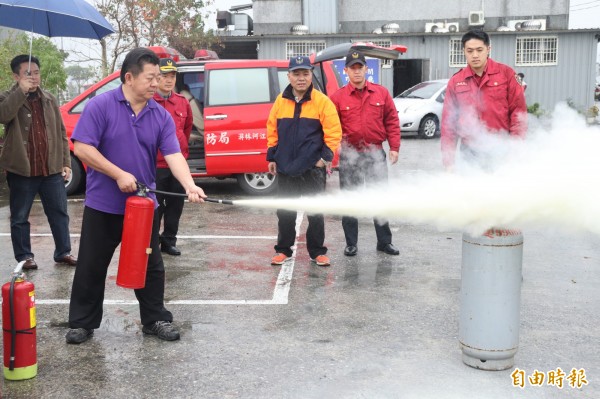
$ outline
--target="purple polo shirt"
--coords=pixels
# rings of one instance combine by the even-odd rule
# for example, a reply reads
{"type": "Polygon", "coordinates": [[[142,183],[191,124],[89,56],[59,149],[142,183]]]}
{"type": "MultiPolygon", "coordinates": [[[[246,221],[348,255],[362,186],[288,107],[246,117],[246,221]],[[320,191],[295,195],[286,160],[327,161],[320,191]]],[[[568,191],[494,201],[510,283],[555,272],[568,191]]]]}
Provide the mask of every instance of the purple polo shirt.
{"type": "MultiPolygon", "coordinates": [[[[155,188],[156,157],[159,149],[164,156],[180,152],[173,119],[169,113],[151,98],[145,107],[136,117],[120,87],[92,98],[86,105],[70,139],[95,147],[108,160],[125,171],[135,176],[138,182],[144,183],[151,188],[155,188]]],[[[124,214],[126,198],[133,194],[121,192],[115,180],[104,174],[89,167],[87,169],[85,205],[96,210],[113,214],[124,214]]],[[[155,202],[157,207],[155,195],[151,195],[155,202]]]]}

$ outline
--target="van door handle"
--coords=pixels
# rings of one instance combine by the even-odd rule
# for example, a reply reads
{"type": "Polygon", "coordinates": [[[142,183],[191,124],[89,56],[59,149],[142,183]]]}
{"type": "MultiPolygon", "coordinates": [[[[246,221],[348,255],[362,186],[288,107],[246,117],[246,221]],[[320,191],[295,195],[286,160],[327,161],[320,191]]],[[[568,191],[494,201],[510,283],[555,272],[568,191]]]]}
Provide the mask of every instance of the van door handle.
{"type": "Polygon", "coordinates": [[[212,115],[204,117],[208,120],[222,120],[227,118],[229,116],[225,114],[218,114],[216,115],[212,115]]]}

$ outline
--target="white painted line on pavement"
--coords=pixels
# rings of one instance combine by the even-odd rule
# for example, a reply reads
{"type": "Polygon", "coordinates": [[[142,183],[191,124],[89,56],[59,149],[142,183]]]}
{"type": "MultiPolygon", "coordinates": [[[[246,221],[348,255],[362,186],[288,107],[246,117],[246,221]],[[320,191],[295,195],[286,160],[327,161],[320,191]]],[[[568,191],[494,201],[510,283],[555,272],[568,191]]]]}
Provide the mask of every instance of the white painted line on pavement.
{"type": "MultiPolygon", "coordinates": [[[[277,236],[247,236],[243,235],[237,236],[215,235],[178,235],[177,238],[180,239],[265,239],[272,240],[277,238],[277,236]]],[[[50,237],[53,235],[50,233],[33,233],[29,235],[32,237],[50,237]]],[[[0,237],[10,237],[10,233],[0,233],[0,237]]],[[[76,233],[71,233],[70,236],[73,237],[80,237],[80,234],[76,233]]]]}
{"type": "Polygon", "coordinates": [[[277,236],[242,236],[244,235],[236,236],[231,236],[209,235],[181,235],[177,234],[177,239],[266,239],[270,240],[277,239],[277,236]]]}
{"type": "MultiPolygon", "coordinates": [[[[171,301],[165,301],[165,305],[258,305],[281,304],[275,302],[272,300],[173,300],[171,301]]],[[[36,299],[36,305],[68,305],[71,301],[67,299],[36,299]]],[[[105,299],[103,303],[105,305],[138,305],[138,300],[115,300],[105,299]]]]}
{"type": "Polygon", "coordinates": [[[297,244],[301,225],[304,213],[303,211],[299,211],[297,214],[295,230],[296,230],[296,242],[294,243],[292,256],[282,265],[275,287],[272,300],[273,304],[288,304],[288,299],[296,257],[297,244]]]}
{"type": "MultiPolygon", "coordinates": [[[[33,237],[50,237],[53,235],[50,233],[31,233],[30,236],[33,237]]],[[[9,233],[0,233],[0,236],[3,237],[10,237],[11,234],[9,233]]],[[[70,236],[78,237],[80,235],[78,234],[70,234],[70,236]]]]}
{"type": "MultiPolygon", "coordinates": [[[[282,266],[275,285],[272,300],[177,300],[165,301],[165,305],[283,305],[288,304],[288,299],[293,273],[295,263],[297,244],[304,212],[297,212],[296,225],[296,242],[293,247],[293,254],[282,266]]],[[[36,305],[68,305],[71,300],[63,299],[36,299],[36,305]]],[[[178,236],[178,238],[188,237],[193,238],[264,238],[275,239],[278,237],[258,236],[178,236]]],[[[117,300],[105,299],[103,305],[138,305],[138,300],[117,300]]],[[[32,234],[32,236],[49,236],[52,234],[32,234]]],[[[0,233],[0,236],[7,235],[4,233],[0,233]]]]}

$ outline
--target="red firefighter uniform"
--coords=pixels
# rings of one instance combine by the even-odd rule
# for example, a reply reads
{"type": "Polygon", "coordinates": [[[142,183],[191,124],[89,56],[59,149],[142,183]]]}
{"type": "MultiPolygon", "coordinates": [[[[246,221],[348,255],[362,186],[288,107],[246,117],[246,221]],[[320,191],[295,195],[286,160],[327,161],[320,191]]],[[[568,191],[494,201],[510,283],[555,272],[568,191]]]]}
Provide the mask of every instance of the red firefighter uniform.
{"type": "Polygon", "coordinates": [[[367,81],[363,89],[365,95],[358,95],[355,88],[349,83],[330,96],[336,107],[340,116],[343,134],[343,142],[360,151],[366,148],[381,148],[383,142],[387,140],[391,151],[399,152],[401,136],[398,112],[388,91],[385,87],[367,81]]]}
{"type": "Polygon", "coordinates": [[[523,89],[518,80],[516,74],[512,68],[488,58],[484,73],[480,78],[474,74],[471,68],[467,66],[457,73],[449,80],[444,102],[441,132],[441,144],[443,163],[446,168],[454,165],[457,143],[460,137],[462,146],[469,147],[469,141],[475,137],[487,133],[502,133],[522,137],[526,134],[527,126],[527,109],[523,89]]]}
{"type": "MultiPolygon", "coordinates": [[[[193,122],[191,106],[187,99],[178,93],[172,92],[171,96],[167,99],[165,99],[157,92],[154,96],[154,100],[166,109],[172,116],[176,126],[176,132],[177,136],[183,156],[187,159],[189,152],[189,140],[192,128],[192,122],[193,122]]],[[[157,160],[157,168],[168,168],[168,165],[159,150],[157,160]]]]}

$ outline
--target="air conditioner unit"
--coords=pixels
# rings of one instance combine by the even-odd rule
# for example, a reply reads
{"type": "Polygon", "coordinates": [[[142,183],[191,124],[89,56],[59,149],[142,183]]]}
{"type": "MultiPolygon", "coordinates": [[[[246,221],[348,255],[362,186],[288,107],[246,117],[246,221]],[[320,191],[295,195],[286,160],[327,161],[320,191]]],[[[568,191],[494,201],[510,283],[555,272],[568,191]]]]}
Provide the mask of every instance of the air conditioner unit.
{"type": "Polygon", "coordinates": [[[508,20],[506,25],[510,31],[518,31],[522,30],[522,23],[526,21],[524,20],[508,20]]]}
{"type": "Polygon", "coordinates": [[[546,20],[544,19],[531,19],[533,20],[528,20],[524,22],[521,24],[522,30],[542,30],[542,31],[546,30],[546,20]]]}
{"type": "Polygon", "coordinates": [[[449,33],[447,32],[453,33],[459,31],[459,23],[457,22],[447,23],[440,22],[436,23],[425,23],[425,32],[432,33],[449,33]]]}
{"type": "Polygon", "coordinates": [[[509,20],[507,23],[507,27],[512,31],[529,31],[542,30],[546,30],[546,19],[531,19],[529,20],[509,20]]]}
{"type": "Polygon", "coordinates": [[[454,22],[452,23],[448,23],[447,22],[446,27],[450,33],[458,32],[459,30],[459,24],[458,22],[454,22]]]}
{"type": "Polygon", "coordinates": [[[469,19],[468,17],[469,22],[469,26],[483,26],[485,22],[484,16],[484,12],[482,11],[471,11],[469,14],[469,19]]]}

